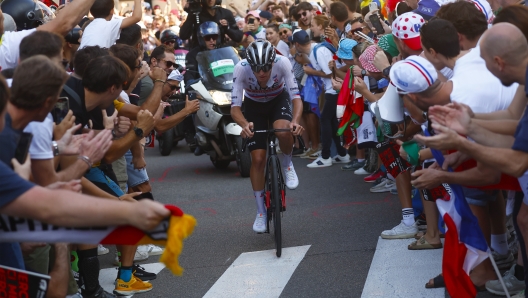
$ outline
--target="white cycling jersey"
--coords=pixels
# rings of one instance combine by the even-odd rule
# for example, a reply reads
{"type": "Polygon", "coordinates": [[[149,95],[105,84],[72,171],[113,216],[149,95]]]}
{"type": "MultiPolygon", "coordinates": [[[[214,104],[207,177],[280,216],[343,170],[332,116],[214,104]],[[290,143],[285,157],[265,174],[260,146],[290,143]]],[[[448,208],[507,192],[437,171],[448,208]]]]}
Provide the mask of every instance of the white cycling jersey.
{"type": "Polygon", "coordinates": [[[231,94],[232,106],[241,106],[245,90],[245,96],[257,102],[266,102],[270,101],[279,95],[286,87],[291,99],[300,98],[297,82],[294,76],[291,64],[288,58],[278,55],[277,55],[273,65],[270,78],[266,85],[268,87],[264,88],[260,87],[254,74],[249,64],[246,59],[239,61],[234,69],[233,82],[233,88],[231,94]]]}

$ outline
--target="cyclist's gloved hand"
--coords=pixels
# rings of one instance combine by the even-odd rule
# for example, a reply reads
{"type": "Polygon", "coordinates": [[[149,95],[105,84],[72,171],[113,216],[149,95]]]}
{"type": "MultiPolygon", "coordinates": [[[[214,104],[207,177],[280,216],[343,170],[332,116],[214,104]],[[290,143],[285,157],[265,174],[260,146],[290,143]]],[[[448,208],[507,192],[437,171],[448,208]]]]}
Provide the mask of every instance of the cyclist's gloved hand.
{"type": "Polygon", "coordinates": [[[304,132],[304,128],[300,125],[298,123],[292,122],[290,123],[290,127],[292,131],[292,133],[296,136],[300,136],[304,132]]]}
{"type": "Polygon", "coordinates": [[[242,129],[241,136],[244,138],[252,138],[254,134],[254,131],[253,133],[254,127],[253,122],[248,122],[242,129]]]}

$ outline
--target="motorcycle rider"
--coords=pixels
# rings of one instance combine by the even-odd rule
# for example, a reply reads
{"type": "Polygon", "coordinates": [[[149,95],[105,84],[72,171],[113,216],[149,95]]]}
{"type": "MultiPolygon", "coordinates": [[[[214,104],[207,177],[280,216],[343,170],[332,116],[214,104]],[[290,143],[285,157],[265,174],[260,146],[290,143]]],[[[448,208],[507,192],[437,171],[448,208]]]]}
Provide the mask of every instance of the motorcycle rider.
{"type": "MultiPolygon", "coordinates": [[[[264,186],[265,180],[264,173],[267,149],[266,134],[262,133],[254,135],[255,130],[268,130],[268,123],[273,123],[273,129],[283,129],[288,128],[297,136],[302,134],[304,128],[298,124],[302,114],[303,106],[299,93],[297,83],[294,77],[291,64],[288,58],[276,54],[275,49],[271,43],[263,39],[258,39],[249,45],[246,51],[246,59],[242,60],[235,66],[233,80],[231,116],[243,129],[240,135],[244,138],[251,138],[247,146],[251,152],[252,162],[250,173],[250,177],[257,204],[257,215],[252,229],[258,233],[266,232],[266,210],[264,200],[264,186]],[[244,98],[245,111],[242,115],[241,105],[244,98]]],[[[278,155],[283,169],[286,186],[290,189],[294,189],[300,184],[292,163],[293,138],[291,132],[280,132],[275,134],[279,140],[281,150],[283,154],[278,155]]]]}
{"type": "MultiPolygon", "coordinates": [[[[198,10],[196,13],[199,18],[200,24],[210,21],[214,22],[220,25],[220,43],[225,45],[225,33],[231,39],[238,43],[242,40],[243,34],[238,28],[232,12],[230,10],[220,7],[217,3],[218,0],[194,0],[191,5],[190,1],[186,1],[185,10],[190,14],[198,10]]],[[[180,31],[180,37],[182,40],[186,40],[192,37],[189,47],[191,49],[198,46],[198,41],[196,24],[197,22],[196,17],[190,15],[181,26],[180,31]]]]}
{"type": "Polygon", "coordinates": [[[220,35],[220,29],[217,23],[210,21],[205,22],[199,26],[198,39],[199,45],[191,50],[187,55],[185,64],[187,72],[186,70],[184,77],[185,86],[189,86],[189,82],[196,80],[200,78],[198,67],[198,63],[196,59],[199,52],[216,49],[219,45],[220,35]]]}
{"type": "Polygon", "coordinates": [[[178,34],[172,29],[170,28],[165,30],[161,33],[160,38],[161,43],[167,46],[173,47],[175,50],[181,47],[182,45],[182,41],[179,37],[178,34]]]}

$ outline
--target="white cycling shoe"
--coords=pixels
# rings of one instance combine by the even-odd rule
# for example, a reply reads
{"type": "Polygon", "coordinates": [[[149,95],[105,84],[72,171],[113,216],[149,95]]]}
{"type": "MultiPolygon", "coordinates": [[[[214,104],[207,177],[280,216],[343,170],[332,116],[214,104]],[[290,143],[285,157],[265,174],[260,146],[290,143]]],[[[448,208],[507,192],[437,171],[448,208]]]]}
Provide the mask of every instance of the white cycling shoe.
{"type": "Polygon", "coordinates": [[[266,222],[267,218],[266,214],[260,214],[257,214],[255,221],[253,225],[253,230],[257,233],[264,233],[266,230],[266,222]]]}
{"type": "Polygon", "coordinates": [[[288,167],[283,169],[284,173],[284,175],[285,183],[288,188],[288,189],[292,190],[297,188],[299,184],[299,180],[293,165],[291,162],[288,167]]]}

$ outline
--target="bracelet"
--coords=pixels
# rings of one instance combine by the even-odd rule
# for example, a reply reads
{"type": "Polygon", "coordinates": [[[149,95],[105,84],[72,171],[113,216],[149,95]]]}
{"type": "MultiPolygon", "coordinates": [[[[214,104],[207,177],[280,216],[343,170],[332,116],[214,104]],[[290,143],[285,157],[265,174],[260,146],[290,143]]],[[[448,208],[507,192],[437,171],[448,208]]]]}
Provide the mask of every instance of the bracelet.
{"type": "Polygon", "coordinates": [[[93,164],[93,162],[88,158],[90,157],[79,155],[78,158],[79,159],[85,162],[90,167],[88,168],[92,168],[93,164]]]}
{"type": "Polygon", "coordinates": [[[164,84],[167,82],[159,79],[156,79],[152,82],[154,83],[158,82],[162,82],[164,84]]]}

